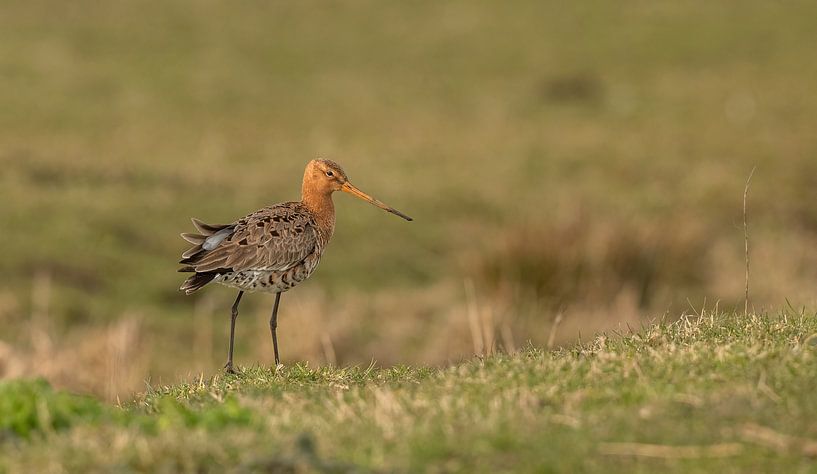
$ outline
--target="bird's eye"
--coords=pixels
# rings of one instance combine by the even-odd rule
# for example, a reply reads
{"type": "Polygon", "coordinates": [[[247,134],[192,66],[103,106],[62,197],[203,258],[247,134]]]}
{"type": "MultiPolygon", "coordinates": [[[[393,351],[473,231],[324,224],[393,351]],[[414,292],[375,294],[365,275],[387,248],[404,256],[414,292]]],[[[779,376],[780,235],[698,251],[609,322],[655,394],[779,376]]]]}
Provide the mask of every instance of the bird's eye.
{"type": "Polygon", "coordinates": [[[335,176],[334,175],[333,171],[329,170],[331,171],[326,171],[326,176],[331,177],[335,176]]]}

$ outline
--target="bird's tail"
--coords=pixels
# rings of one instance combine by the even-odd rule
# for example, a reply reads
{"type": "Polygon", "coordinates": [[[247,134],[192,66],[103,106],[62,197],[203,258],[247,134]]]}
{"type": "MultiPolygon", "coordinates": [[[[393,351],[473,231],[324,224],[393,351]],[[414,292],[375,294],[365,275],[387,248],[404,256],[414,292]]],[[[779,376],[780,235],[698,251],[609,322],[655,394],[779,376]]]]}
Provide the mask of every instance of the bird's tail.
{"type": "Polygon", "coordinates": [[[203,287],[212,281],[217,275],[215,272],[205,272],[203,273],[196,273],[185,280],[179,289],[181,291],[185,292],[188,296],[203,287]]]}

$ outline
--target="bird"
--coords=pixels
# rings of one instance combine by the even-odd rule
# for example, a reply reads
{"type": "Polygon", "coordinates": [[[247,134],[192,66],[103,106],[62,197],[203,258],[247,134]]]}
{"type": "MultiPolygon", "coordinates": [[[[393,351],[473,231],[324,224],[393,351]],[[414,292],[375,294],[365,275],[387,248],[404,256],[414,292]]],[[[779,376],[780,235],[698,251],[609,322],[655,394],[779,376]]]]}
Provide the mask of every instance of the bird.
{"type": "Polygon", "coordinates": [[[303,177],[300,201],[291,201],[270,205],[249,214],[229,224],[209,224],[195,218],[191,219],[198,233],[182,233],[181,237],[193,245],[182,254],[179,272],[194,273],[183,282],[179,290],[190,296],[213,281],[240,290],[231,308],[230,336],[227,362],[224,367],[227,373],[236,374],[233,359],[235,329],[239,305],[245,292],[260,292],[275,293],[275,298],[269,322],[276,368],[280,365],[277,335],[277,316],[281,295],[305,280],[314,272],[334,232],[335,222],[335,210],[332,196],[334,192],[342,191],[409,221],[414,219],[365,193],[353,185],[340,165],[328,159],[313,159],[307,163],[303,177]]]}

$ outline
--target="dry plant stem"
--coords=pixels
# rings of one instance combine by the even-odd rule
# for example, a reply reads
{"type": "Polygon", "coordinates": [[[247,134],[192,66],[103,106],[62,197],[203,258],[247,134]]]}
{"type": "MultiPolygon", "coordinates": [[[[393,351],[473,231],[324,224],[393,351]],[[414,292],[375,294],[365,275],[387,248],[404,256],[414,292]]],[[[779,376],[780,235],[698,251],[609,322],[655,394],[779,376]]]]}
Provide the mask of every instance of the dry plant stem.
{"type": "Polygon", "coordinates": [[[666,459],[679,459],[714,458],[735,456],[741,453],[743,446],[738,443],[725,443],[703,446],[675,446],[638,443],[623,443],[609,442],[600,444],[599,451],[603,454],[613,456],[627,456],[666,459]]]}
{"type": "Polygon", "coordinates": [[[743,224],[744,232],[745,254],[745,293],[744,316],[748,316],[749,296],[750,270],[749,238],[747,216],[747,202],[749,187],[754,173],[757,167],[753,167],[748,178],[744,189],[743,200],[743,224]]]}
{"type": "Polygon", "coordinates": [[[466,303],[466,312],[472,339],[474,354],[481,355],[485,354],[484,348],[485,348],[482,328],[479,322],[478,308],[476,300],[476,291],[472,280],[468,279],[465,281],[466,303]]]}
{"type": "Polygon", "coordinates": [[[551,327],[550,333],[547,341],[547,345],[548,351],[552,349],[554,344],[557,330],[564,317],[562,312],[557,314],[557,315],[551,327]]]}
{"type": "Polygon", "coordinates": [[[321,342],[323,349],[324,353],[324,357],[328,365],[333,367],[337,366],[337,359],[335,350],[330,333],[328,331],[324,331],[321,336],[321,342]]]}
{"type": "Polygon", "coordinates": [[[191,359],[199,358],[203,365],[199,366],[197,370],[205,370],[212,363],[213,357],[213,327],[214,299],[211,294],[198,300],[197,300],[193,307],[194,328],[193,343],[191,349],[193,357],[191,359]]]}
{"type": "Polygon", "coordinates": [[[779,452],[798,452],[805,456],[812,457],[817,457],[817,441],[810,439],[788,435],[754,423],[749,423],[744,426],[740,432],[742,437],[745,441],[764,446],[779,452]]]}

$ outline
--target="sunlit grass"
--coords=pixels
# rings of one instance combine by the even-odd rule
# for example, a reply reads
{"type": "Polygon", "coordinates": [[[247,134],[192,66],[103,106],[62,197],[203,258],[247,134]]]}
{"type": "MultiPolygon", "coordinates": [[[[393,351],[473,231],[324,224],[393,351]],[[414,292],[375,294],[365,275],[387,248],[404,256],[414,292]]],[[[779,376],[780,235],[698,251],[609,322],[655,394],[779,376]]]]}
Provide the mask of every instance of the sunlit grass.
{"type": "Polygon", "coordinates": [[[712,313],[684,317],[673,323],[660,322],[623,335],[607,334],[569,350],[547,351],[530,348],[514,354],[475,359],[446,368],[311,367],[303,363],[277,369],[247,367],[236,376],[201,377],[178,385],[152,386],[140,397],[116,407],[54,391],[40,383],[7,382],[0,386],[0,412],[5,440],[0,440],[0,468],[16,472],[46,471],[58,465],[69,470],[103,469],[195,472],[252,471],[271,469],[354,471],[474,471],[647,472],[664,469],[676,472],[808,471],[817,441],[815,397],[817,316],[792,312],[778,315],[728,315],[712,313]]]}

